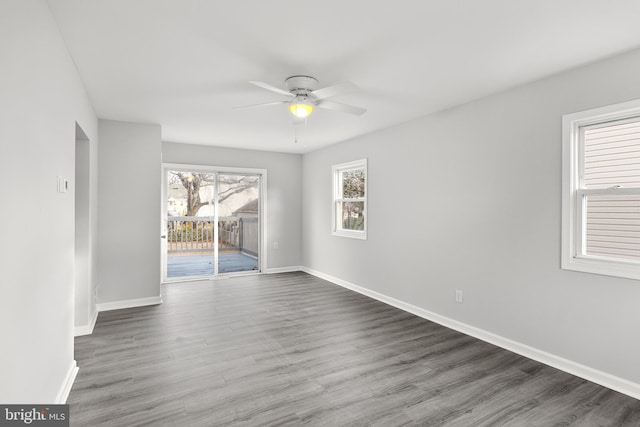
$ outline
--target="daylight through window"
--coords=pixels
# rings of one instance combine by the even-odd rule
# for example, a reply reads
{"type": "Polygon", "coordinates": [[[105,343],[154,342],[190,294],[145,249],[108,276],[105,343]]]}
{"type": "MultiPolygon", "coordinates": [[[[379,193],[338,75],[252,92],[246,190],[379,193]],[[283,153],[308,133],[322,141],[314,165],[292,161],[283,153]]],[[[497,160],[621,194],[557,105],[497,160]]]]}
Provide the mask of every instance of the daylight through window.
{"type": "Polygon", "coordinates": [[[367,166],[366,159],[353,162],[336,165],[333,168],[333,234],[338,236],[366,239],[366,223],[367,193],[366,189],[367,179],[367,166]]]}
{"type": "Polygon", "coordinates": [[[640,103],[633,102],[569,115],[564,118],[565,135],[564,139],[565,147],[565,193],[563,197],[564,222],[563,239],[563,268],[624,277],[640,278],[640,103]]]}

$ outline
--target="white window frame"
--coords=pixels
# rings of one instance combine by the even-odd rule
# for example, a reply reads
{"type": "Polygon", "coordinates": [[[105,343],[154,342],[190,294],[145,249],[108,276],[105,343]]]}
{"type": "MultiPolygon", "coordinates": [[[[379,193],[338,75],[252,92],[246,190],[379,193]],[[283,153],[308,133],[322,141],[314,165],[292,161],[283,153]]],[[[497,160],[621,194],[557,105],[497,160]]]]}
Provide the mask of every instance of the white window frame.
{"type": "Polygon", "coordinates": [[[368,213],[367,207],[368,191],[368,176],[367,159],[338,164],[332,166],[332,179],[333,183],[332,202],[332,234],[336,236],[367,240],[367,235],[368,213]],[[338,214],[337,204],[341,202],[364,202],[364,225],[363,230],[347,230],[339,228],[341,221],[337,218],[338,214]],[[340,178],[342,173],[354,169],[364,169],[365,182],[364,183],[365,190],[363,198],[351,199],[342,198],[342,190],[340,184],[341,180],[340,178]]]}
{"type": "Polygon", "coordinates": [[[582,170],[584,164],[582,144],[582,140],[585,127],[601,124],[611,121],[640,116],[640,99],[569,114],[563,116],[562,189],[562,256],[561,265],[562,269],[633,279],[640,279],[640,263],[607,258],[584,254],[583,246],[584,236],[585,204],[585,197],[589,195],[640,195],[640,189],[630,188],[585,189],[580,187],[582,170]]]}

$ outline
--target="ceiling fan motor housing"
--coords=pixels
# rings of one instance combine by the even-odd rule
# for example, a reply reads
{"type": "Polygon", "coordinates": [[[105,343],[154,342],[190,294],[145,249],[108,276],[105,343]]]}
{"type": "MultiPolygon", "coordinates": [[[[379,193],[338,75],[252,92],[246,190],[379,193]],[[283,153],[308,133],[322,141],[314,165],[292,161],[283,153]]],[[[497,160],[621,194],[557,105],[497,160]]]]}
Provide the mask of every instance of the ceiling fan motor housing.
{"type": "Polygon", "coordinates": [[[285,84],[290,93],[296,95],[307,95],[318,88],[318,82],[314,77],[299,75],[289,77],[285,80],[285,84]]]}

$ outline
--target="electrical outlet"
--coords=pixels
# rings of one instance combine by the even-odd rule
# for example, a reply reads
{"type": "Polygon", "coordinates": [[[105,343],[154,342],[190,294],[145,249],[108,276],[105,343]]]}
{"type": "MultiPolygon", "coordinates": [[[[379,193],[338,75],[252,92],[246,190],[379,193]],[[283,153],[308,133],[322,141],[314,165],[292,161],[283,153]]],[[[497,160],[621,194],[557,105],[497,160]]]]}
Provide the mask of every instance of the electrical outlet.
{"type": "Polygon", "coordinates": [[[455,293],[455,301],[458,303],[463,303],[463,291],[461,290],[456,290],[455,293]]]}
{"type": "Polygon", "coordinates": [[[278,249],[279,247],[279,242],[274,242],[273,245],[274,249],[278,249]]]}

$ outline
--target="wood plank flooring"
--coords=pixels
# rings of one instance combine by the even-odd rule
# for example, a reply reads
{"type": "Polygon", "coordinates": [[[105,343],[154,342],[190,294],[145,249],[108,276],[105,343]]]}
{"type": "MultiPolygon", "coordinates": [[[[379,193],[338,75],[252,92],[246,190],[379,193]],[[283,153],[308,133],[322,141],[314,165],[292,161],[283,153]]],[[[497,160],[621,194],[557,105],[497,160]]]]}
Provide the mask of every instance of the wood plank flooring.
{"type": "Polygon", "coordinates": [[[289,273],[240,277],[210,282],[175,283],[163,286],[163,305],[100,313],[93,335],[76,338],[76,357],[80,370],[69,398],[72,426],[302,426],[640,426],[640,401],[634,399],[425,320],[304,273],[289,273]]]}

